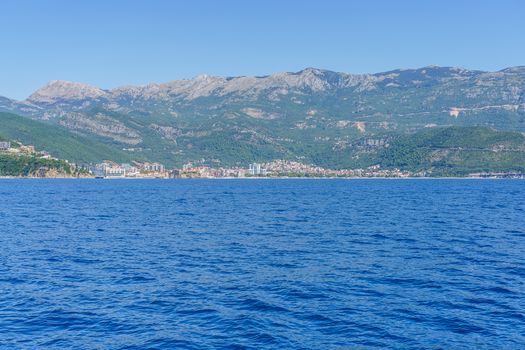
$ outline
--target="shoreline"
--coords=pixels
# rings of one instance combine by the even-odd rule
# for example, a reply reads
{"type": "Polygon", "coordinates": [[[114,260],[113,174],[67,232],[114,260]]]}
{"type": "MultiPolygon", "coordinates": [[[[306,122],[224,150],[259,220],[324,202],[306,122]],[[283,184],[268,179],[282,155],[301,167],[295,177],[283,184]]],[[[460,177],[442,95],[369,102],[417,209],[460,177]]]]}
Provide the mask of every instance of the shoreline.
{"type": "Polygon", "coordinates": [[[525,178],[513,177],[459,177],[461,176],[449,177],[285,177],[287,176],[279,177],[209,177],[179,178],[175,178],[133,177],[113,177],[106,178],[84,177],[32,177],[0,176],[0,180],[100,180],[133,180],[163,180],[167,181],[180,180],[339,180],[420,180],[525,180],[525,178]]]}

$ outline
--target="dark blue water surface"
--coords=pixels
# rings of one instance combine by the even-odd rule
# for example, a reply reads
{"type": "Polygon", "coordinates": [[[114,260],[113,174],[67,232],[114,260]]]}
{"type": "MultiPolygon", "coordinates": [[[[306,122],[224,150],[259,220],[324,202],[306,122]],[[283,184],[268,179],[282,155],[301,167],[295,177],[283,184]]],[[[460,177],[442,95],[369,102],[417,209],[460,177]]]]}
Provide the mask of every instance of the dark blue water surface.
{"type": "Polygon", "coordinates": [[[109,181],[99,180],[1,180],[0,185],[0,349],[219,349],[525,349],[525,181],[483,180],[181,180],[109,181]]]}

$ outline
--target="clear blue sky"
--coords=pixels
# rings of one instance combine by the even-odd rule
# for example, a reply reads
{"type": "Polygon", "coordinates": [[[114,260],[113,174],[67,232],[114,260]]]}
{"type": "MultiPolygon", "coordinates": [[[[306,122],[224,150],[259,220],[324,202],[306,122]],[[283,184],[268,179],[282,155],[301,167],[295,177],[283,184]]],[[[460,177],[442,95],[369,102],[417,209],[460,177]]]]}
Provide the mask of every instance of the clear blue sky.
{"type": "Polygon", "coordinates": [[[123,85],[162,82],[204,74],[229,76],[240,75],[262,75],[278,71],[297,71],[307,67],[316,67],[353,73],[377,72],[398,68],[411,68],[434,64],[486,70],[498,70],[505,67],[525,64],[525,0],[476,1],[462,0],[339,0],[180,0],[1,0],[0,5],[0,96],[22,99],[49,80],[60,79],[84,82],[107,88],[123,85]]]}

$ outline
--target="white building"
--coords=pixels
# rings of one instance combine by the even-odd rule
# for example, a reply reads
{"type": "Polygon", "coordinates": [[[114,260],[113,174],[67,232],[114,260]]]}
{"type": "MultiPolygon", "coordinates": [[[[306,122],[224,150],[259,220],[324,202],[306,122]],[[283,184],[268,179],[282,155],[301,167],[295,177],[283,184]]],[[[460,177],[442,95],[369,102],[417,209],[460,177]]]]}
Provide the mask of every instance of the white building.
{"type": "Polygon", "coordinates": [[[123,163],[121,167],[125,170],[125,176],[130,177],[135,177],[139,175],[140,173],[138,168],[127,163],[123,163]]]}
{"type": "Polygon", "coordinates": [[[125,177],[126,175],[126,170],[118,164],[109,162],[103,162],[105,163],[98,164],[94,166],[94,167],[90,169],[93,174],[98,177],[125,177]]]}
{"type": "Polygon", "coordinates": [[[249,174],[254,176],[263,175],[263,176],[267,174],[267,173],[266,169],[263,169],[260,163],[252,163],[254,164],[249,164],[249,170],[248,172],[249,174]]]}
{"type": "Polygon", "coordinates": [[[146,172],[164,172],[165,170],[165,168],[163,164],[157,163],[144,163],[142,166],[142,170],[146,172]]]}
{"type": "Polygon", "coordinates": [[[11,147],[11,143],[9,142],[0,142],[0,150],[9,150],[11,147]]]}

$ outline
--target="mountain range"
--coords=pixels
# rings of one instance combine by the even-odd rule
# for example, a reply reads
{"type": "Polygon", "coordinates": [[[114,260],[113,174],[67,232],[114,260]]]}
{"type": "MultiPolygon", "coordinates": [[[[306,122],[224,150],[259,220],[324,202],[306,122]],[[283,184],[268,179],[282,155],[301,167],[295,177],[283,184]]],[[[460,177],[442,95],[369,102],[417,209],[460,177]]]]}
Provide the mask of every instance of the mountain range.
{"type": "MultiPolygon", "coordinates": [[[[10,122],[0,126],[0,136],[21,138],[20,125],[27,123],[27,135],[32,135],[31,128],[46,129],[42,140],[34,139],[35,145],[44,140],[49,133],[67,135],[68,147],[48,146],[50,152],[67,153],[69,159],[79,162],[91,162],[109,158],[118,161],[139,160],[160,161],[169,166],[179,166],[187,162],[219,166],[230,166],[281,159],[299,161],[332,168],[346,168],[366,166],[382,161],[391,145],[430,133],[441,134],[444,127],[462,131],[467,135],[484,128],[496,133],[510,132],[519,139],[525,131],[525,66],[508,68],[494,73],[450,67],[429,66],[417,69],[402,69],[376,74],[350,74],[310,68],[294,73],[277,73],[266,76],[221,77],[202,75],[192,79],[140,86],[126,86],[108,90],[76,82],[54,80],[36,91],[22,102],[0,96],[1,118],[10,118],[10,122]],[[71,139],[91,148],[75,154],[71,139]]],[[[510,145],[496,136],[499,142],[486,144],[484,151],[499,149],[500,154],[522,152],[519,143],[510,145]]],[[[428,157],[437,157],[441,163],[452,153],[432,145],[425,145],[431,149],[428,157]]],[[[516,169],[525,165],[516,160],[516,169]]],[[[480,156],[480,162],[488,157],[480,156]]]]}

